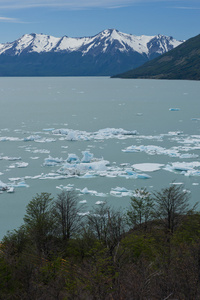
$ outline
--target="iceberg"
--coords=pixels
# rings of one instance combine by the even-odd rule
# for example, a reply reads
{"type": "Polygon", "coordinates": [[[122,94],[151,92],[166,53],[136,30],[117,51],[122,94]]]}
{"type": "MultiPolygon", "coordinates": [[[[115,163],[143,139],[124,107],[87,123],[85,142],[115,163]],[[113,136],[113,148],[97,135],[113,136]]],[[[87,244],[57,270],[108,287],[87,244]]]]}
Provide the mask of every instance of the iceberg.
{"type": "Polygon", "coordinates": [[[41,136],[37,135],[30,135],[32,136],[25,137],[24,140],[26,142],[40,140],[41,138],[41,136]]]}
{"type": "Polygon", "coordinates": [[[16,165],[18,168],[24,168],[28,166],[29,164],[25,162],[17,162],[16,165]]]}
{"type": "Polygon", "coordinates": [[[85,195],[88,194],[92,194],[93,195],[97,193],[96,191],[92,190],[88,190],[88,189],[86,186],[84,189],[80,190],[80,193],[85,195]]]}
{"type": "Polygon", "coordinates": [[[15,192],[14,187],[11,187],[7,189],[7,193],[14,193],[15,192]]]}
{"type": "Polygon", "coordinates": [[[23,181],[22,181],[12,186],[18,188],[19,187],[23,187],[24,189],[24,187],[28,188],[30,186],[27,184],[23,181]]]}
{"type": "MultiPolygon", "coordinates": [[[[89,163],[78,163],[76,160],[75,163],[64,163],[60,169],[56,171],[58,172],[58,173],[66,175],[76,175],[81,176],[79,175],[84,175],[90,171],[94,171],[98,173],[99,172],[105,171],[107,170],[107,166],[109,163],[110,162],[103,160],[99,160],[101,161],[96,161],[89,163]]],[[[92,174],[90,173],[86,175],[90,175],[89,174],[94,176],[94,172],[92,174]]]]}
{"type": "Polygon", "coordinates": [[[4,191],[8,189],[8,186],[0,180],[0,191],[4,191]]]}
{"type": "Polygon", "coordinates": [[[93,154],[88,151],[82,151],[83,157],[81,160],[82,163],[90,163],[93,158],[93,154]]]}
{"type": "Polygon", "coordinates": [[[71,162],[75,163],[73,162],[78,163],[80,162],[79,157],[75,154],[71,153],[73,154],[69,154],[67,160],[65,160],[69,163],[73,163],[71,162]]]}

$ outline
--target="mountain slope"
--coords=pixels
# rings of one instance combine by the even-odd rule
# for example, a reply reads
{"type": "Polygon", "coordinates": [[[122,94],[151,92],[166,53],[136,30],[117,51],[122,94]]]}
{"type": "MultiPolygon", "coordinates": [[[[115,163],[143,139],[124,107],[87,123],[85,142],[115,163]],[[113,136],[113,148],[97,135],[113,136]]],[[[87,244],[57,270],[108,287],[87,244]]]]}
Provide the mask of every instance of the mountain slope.
{"type": "Polygon", "coordinates": [[[123,72],[131,68],[135,68],[156,57],[168,51],[181,44],[183,41],[178,41],[172,38],[161,35],[153,36],[136,36],[122,33],[114,29],[107,29],[92,37],[72,38],[66,36],[59,38],[42,34],[26,34],[12,43],[0,44],[0,76],[61,76],[112,75],[119,72],[123,72]]]}
{"type": "Polygon", "coordinates": [[[200,80],[200,34],[188,40],[184,43],[180,45],[176,48],[167,53],[164,54],[159,57],[152,60],[146,63],[140,67],[118,75],[112,77],[125,78],[141,78],[164,79],[179,79],[196,80],[200,80]]]}

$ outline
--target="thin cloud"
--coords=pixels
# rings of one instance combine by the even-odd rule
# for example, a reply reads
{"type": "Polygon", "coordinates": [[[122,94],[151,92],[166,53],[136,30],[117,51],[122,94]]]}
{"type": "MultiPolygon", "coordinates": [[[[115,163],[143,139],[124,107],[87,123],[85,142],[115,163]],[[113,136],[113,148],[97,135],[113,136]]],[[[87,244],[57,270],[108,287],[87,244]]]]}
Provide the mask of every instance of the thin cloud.
{"type": "Polygon", "coordinates": [[[21,23],[21,21],[15,18],[3,17],[0,16],[0,22],[4,22],[15,23],[21,23]]]}
{"type": "Polygon", "coordinates": [[[132,5],[138,3],[142,3],[163,2],[167,0],[100,0],[102,1],[96,0],[25,0],[0,0],[0,9],[15,9],[30,8],[39,7],[60,8],[76,9],[97,8],[117,8],[132,5]]]}
{"type": "Polygon", "coordinates": [[[190,10],[199,10],[200,8],[200,7],[173,7],[177,9],[190,10]]]}

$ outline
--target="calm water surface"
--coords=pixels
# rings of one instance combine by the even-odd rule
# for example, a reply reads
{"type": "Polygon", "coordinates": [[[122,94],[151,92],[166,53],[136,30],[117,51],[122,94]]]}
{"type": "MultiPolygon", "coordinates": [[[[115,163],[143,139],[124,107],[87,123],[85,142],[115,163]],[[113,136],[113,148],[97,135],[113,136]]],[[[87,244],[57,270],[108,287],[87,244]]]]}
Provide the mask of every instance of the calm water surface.
{"type": "Polygon", "coordinates": [[[16,185],[15,193],[3,192],[0,196],[0,238],[9,230],[16,228],[22,224],[26,206],[36,193],[49,192],[54,196],[59,193],[61,188],[71,185],[80,193],[80,200],[87,200],[85,212],[101,201],[106,201],[114,207],[128,208],[130,195],[136,188],[147,187],[150,191],[159,190],[173,182],[182,183],[191,195],[191,204],[199,200],[200,166],[200,82],[188,81],[125,80],[93,77],[71,78],[0,78],[0,101],[1,105],[0,114],[0,181],[10,186],[16,185]],[[93,154],[93,162],[109,161],[109,166],[104,166],[101,175],[97,167],[91,172],[91,168],[80,176],[57,179],[61,168],[70,154],[75,154],[81,160],[83,156],[82,151],[93,154]],[[49,166],[43,164],[50,155],[53,159],[57,158],[61,161],[49,166]],[[120,128],[128,132],[136,130],[138,135],[128,135],[119,130],[120,128]],[[68,130],[69,134],[58,134],[57,128],[68,130]],[[132,165],[145,163],[151,165],[140,165],[137,170],[132,165]],[[142,174],[148,175],[145,180],[137,177],[142,174]],[[128,175],[127,170],[136,172],[134,176],[128,175]],[[155,171],[154,164],[159,164],[159,168],[155,171]],[[177,163],[180,169],[176,169],[177,163]],[[153,167],[147,170],[147,166],[153,167]],[[84,193],[88,190],[93,192],[84,193]]]}

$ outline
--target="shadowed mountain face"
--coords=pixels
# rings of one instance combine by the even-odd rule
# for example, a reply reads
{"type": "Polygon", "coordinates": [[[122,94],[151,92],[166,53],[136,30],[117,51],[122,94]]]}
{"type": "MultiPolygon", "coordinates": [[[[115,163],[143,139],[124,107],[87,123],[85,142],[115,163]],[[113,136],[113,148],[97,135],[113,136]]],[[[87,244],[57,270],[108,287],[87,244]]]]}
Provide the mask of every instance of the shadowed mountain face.
{"type": "Polygon", "coordinates": [[[156,57],[171,50],[181,44],[183,41],[178,41],[172,38],[161,35],[153,36],[138,36],[122,33],[114,29],[107,29],[92,37],[72,38],[66,36],[59,38],[42,34],[26,34],[12,43],[0,44],[0,76],[89,76],[94,75],[98,76],[103,75],[108,76],[128,70],[132,68],[136,68],[156,57]]]}
{"type": "Polygon", "coordinates": [[[139,78],[162,79],[179,79],[196,80],[200,80],[200,34],[188,40],[184,43],[180,45],[176,48],[167,53],[164,54],[151,61],[146,63],[142,66],[133,70],[114,76],[112,77],[123,78],[139,78]]]}

